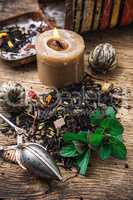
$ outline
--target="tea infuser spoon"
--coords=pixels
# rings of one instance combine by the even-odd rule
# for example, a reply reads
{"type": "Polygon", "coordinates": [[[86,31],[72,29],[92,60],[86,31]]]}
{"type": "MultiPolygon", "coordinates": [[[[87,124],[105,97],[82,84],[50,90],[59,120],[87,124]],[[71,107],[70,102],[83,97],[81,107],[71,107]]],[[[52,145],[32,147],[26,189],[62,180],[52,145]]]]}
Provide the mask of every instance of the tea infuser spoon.
{"type": "MultiPolygon", "coordinates": [[[[23,143],[23,139],[22,137],[25,130],[22,129],[18,127],[11,122],[4,116],[1,114],[0,113],[0,117],[5,120],[8,124],[12,126],[18,134],[17,137],[17,145],[6,147],[1,146],[1,151],[3,152],[7,151],[14,150],[14,152],[16,160],[15,160],[19,165],[21,167],[24,169],[26,169],[36,175],[40,177],[44,178],[48,180],[62,180],[62,177],[60,171],[58,167],[53,160],[46,150],[43,146],[36,143],[23,143]]],[[[11,160],[12,162],[12,157],[11,160]]]]}
{"type": "Polygon", "coordinates": [[[2,114],[0,112],[0,119],[1,117],[4,121],[8,122],[6,123],[8,124],[13,128],[14,128],[18,135],[26,134],[26,131],[23,129],[18,127],[14,124],[2,114]]]}

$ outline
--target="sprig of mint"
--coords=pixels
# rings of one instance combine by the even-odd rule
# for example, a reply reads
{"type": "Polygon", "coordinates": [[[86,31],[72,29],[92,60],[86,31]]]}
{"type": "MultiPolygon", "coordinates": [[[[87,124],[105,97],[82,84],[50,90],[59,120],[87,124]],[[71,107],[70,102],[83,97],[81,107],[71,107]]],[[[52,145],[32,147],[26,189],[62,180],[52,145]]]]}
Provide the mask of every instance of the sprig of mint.
{"type": "Polygon", "coordinates": [[[82,175],[86,175],[90,162],[91,153],[92,151],[96,151],[101,159],[103,160],[107,159],[111,156],[122,160],[126,159],[127,151],[125,146],[123,142],[123,138],[122,136],[124,129],[122,125],[116,117],[116,112],[113,107],[110,106],[104,111],[97,110],[90,115],[90,119],[89,119],[94,131],[92,132],[83,131],[78,133],[70,132],[66,132],[63,137],[64,140],[67,144],[67,146],[63,147],[60,152],[60,155],[64,157],[74,158],[75,163],[79,169],[79,173],[82,175]]]}
{"type": "Polygon", "coordinates": [[[96,127],[95,132],[89,135],[89,143],[93,146],[91,147],[95,147],[98,152],[99,156],[103,161],[111,156],[115,157],[119,159],[125,159],[127,153],[126,148],[123,142],[123,138],[122,135],[124,131],[124,129],[122,125],[116,117],[116,111],[112,108],[114,107],[108,107],[104,113],[103,113],[100,111],[99,110],[91,114],[90,117],[91,124],[96,127]]]}
{"type": "Polygon", "coordinates": [[[75,158],[74,160],[80,171],[78,172],[82,175],[85,175],[88,169],[88,168],[90,161],[90,151],[88,147],[88,133],[86,132],[72,133],[74,132],[66,132],[63,137],[64,141],[70,144],[66,145],[68,146],[63,147],[61,151],[60,150],[60,155],[64,157],[69,157],[75,158]]]}

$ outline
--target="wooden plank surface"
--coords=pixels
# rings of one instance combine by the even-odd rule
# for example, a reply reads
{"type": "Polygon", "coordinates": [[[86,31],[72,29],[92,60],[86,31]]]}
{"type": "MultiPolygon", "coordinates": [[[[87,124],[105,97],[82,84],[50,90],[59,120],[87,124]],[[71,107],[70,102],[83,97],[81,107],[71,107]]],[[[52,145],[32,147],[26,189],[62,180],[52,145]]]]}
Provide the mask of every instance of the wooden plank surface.
{"type": "Polygon", "coordinates": [[[16,17],[17,16],[25,14],[30,12],[33,13],[31,12],[36,12],[40,11],[39,4],[38,5],[38,0],[0,0],[0,21],[1,23],[4,19],[5,20],[16,17]]]}
{"type": "MultiPolygon", "coordinates": [[[[128,152],[128,156],[126,161],[121,161],[114,159],[110,159],[106,161],[100,161],[97,157],[92,158],[91,166],[89,171],[87,177],[78,176],[64,183],[59,183],[53,182],[53,192],[46,194],[47,188],[47,184],[43,180],[39,180],[23,171],[19,166],[5,162],[0,161],[0,199],[19,200],[19,199],[32,200],[102,200],[133,200],[133,108],[132,110],[133,102],[133,97],[132,93],[133,89],[133,27],[130,26],[125,28],[112,30],[111,31],[91,33],[86,36],[86,60],[87,60],[89,51],[97,44],[104,42],[110,42],[116,47],[119,57],[119,68],[109,75],[104,77],[103,78],[114,83],[118,86],[122,87],[131,91],[128,96],[126,101],[122,108],[121,121],[123,122],[125,129],[124,137],[128,152]],[[131,107],[131,109],[127,110],[127,102],[131,107]],[[128,164],[129,168],[124,164],[128,164]]],[[[39,91],[43,91],[43,86],[38,79],[36,65],[28,65],[24,67],[13,68],[8,65],[3,63],[0,60],[0,82],[11,80],[21,82],[26,88],[30,88],[32,86],[39,91]]],[[[10,144],[15,142],[15,138],[0,135],[0,144],[10,144]]],[[[62,171],[64,177],[70,176],[74,173],[62,171]]],[[[87,61],[86,65],[87,68],[87,61]]]]}

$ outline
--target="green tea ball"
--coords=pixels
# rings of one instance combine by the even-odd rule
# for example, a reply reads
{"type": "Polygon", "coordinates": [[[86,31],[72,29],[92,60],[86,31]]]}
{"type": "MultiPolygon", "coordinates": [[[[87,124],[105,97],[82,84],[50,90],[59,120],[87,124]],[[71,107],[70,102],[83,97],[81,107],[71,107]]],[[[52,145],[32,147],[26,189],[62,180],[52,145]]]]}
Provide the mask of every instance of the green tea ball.
{"type": "Polygon", "coordinates": [[[116,51],[114,47],[110,44],[108,43],[104,43],[106,44],[100,44],[93,49],[90,53],[89,58],[89,62],[91,69],[98,73],[107,73],[107,72],[112,70],[116,67],[118,62],[116,51]]]}
{"type": "Polygon", "coordinates": [[[4,109],[3,110],[7,111],[9,113],[17,113],[23,110],[25,106],[26,102],[25,104],[26,95],[25,92],[25,88],[20,84],[15,82],[5,82],[7,83],[3,83],[0,88],[0,107],[4,109]]]}

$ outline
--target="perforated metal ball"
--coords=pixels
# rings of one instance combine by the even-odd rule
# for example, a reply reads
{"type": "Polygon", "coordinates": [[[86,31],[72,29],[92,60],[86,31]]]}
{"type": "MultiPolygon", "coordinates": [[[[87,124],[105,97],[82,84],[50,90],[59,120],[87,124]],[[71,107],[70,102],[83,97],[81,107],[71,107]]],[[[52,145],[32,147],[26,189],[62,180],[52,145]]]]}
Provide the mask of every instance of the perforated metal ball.
{"type": "Polygon", "coordinates": [[[118,62],[118,60],[115,48],[110,44],[108,43],[104,43],[106,44],[100,44],[93,49],[90,53],[89,58],[89,64],[92,70],[96,71],[94,72],[103,73],[107,73],[107,72],[112,70],[117,66],[118,62]]]}

